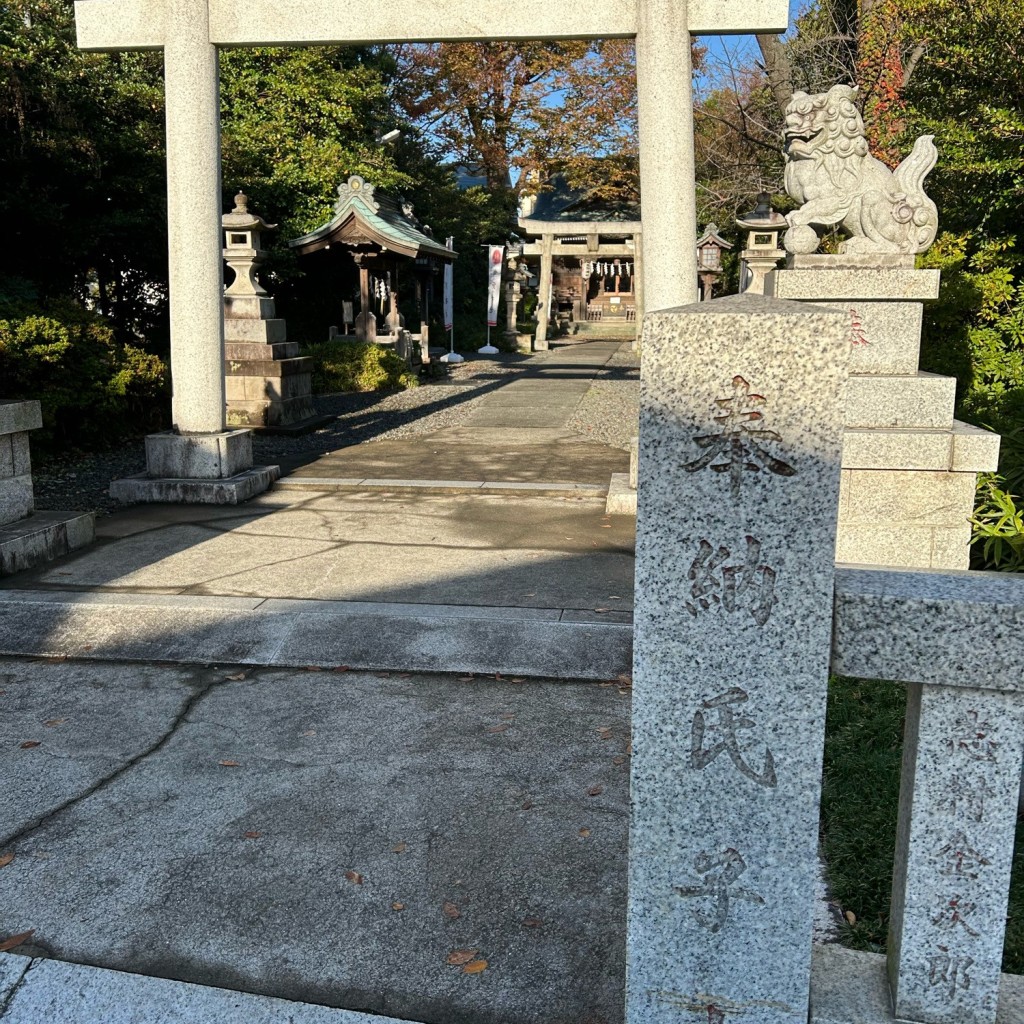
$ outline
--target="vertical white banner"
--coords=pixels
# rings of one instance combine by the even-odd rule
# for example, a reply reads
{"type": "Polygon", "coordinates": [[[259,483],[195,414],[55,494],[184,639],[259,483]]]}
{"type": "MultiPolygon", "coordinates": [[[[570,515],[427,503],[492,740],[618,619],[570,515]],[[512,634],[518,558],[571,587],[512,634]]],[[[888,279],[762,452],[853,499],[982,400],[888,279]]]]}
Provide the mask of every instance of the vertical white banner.
{"type": "MultiPolygon", "coordinates": [[[[447,261],[444,266],[443,289],[443,306],[444,328],[446,332],[453,329],[453,265],[451,261],[447,261]]],[[[453,250],[453,237],[449,236],[446,240],[446,249],[453,250]]]]}
{"type": "Polygon", "coordinates": [[[487,320],[488,326],[497,326],[497,314],[504,254],[504,246],[491,244],[488,248],[488,259],[489,263],[488,276],[488,316],[487,320]]]}

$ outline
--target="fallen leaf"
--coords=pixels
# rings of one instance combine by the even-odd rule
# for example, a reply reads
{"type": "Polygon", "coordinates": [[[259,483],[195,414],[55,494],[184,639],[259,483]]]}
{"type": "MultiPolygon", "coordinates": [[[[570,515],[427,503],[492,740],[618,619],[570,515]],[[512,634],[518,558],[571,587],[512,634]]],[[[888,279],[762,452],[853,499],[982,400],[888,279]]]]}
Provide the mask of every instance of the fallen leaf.
{"type": "Polygon", "coordinates": [[[495,673],[493,677],[497,680],[501,680],[502,678],[502,674],[500,673],[495,673]]]}
{"type": "Polygon", "coordinates": [[[587,791],[587,795],[592,797],[600,795],[603,791],[603,786],[599,785],[594,785],[587,791]]]}
{"type": "Polygon", "coordinates": [[[35,928],[12,936],[7,939],[0,942],[0,952],[5,952],[23,944],[27,940],[34,934],[35,928]]]}
{"type": "Polygon", "coordinates": [[[61,718],[57,718],[55,719],[51,719],[44,722],[44,726],[49,727],[53,727],[65,723],[67,719],[61,718]]]}
{"type": "Polygon", "coordinates": [[[624,764],[626,760],[625,756],[619,755],[612,759],[612,763],[615,765],[620,765],[624,764]]]}
{"type": "Polygon", "coordinates": [[[359,872],[352,870],[346,871],[344,877],[349,881],[355,884],[361,885],[363,882],[363,877],[359,872]]]}
{"type": "Polygon", "coordinates": [[[527,917],[522,922],[523,926],[532,928],[541,927],[544,923],[542,919],[534,917],[527,917]]]}
{"type": "Polygon", "coordinates": [[[462,973],[467,974],[474,974],[482,972],[488,968],[488,962],[483,959],[471,961],[463,966],[462,973]]]}
{"type": "Polygon", "coordinates": [[[521,809],[526,810],[532,809],[534,805],[533,801],[527,800],[521,805],[521,809]]]}
{"type": "Polygon", "coordinates": [[[322,667],[313,665],[309,665],[305,667],[305,671],[314,672],[318,672],[323,671],[322,667]]]}
{"type": "Polygon", "coordinates": [[[263,834],[259,831],[246,831],[243,836],[248,839],[253,839],[260,838],[263,834]]]}
{"type": "Polygon", "coordinates": [[[507,680],[512,683],[520,683],[525,682],[525,677],[511,677],[507,680]]]}
{"type": "Polygon", "coordinates": [[[93,645],[89,644],[91,645],[82,645],[81,650],[85,651],[89,651],[93,649],[93,645]]]}
{"type": "Polygon", "coordinates": [[[626,750],[626,754],[631,756],[633,752],[632,747],[632,743],[630,742],[627,746],[626,750]]]}
{"type": "Polygon", "coordinates": [[[598,607],[594,609],[595,613],[606,613],[613,610],[607,607],[598,607]]]}
{"type": "Polygon", "coordinates": [[[630,689],[626,688],[619,688],[618,693],[621,695],[626,695],[630,693],[630,689]]]}
{"type": "Polygon", "coordinates": [[[472,682],[475,678],[471,675],[469,676],[464,676],[458,677],[457,681],[462,682],[472,682]]]}
{"type": "Polygon", "coordinates": [[[622,599],[620,595],[616,595],[614,594],[608,596],[609,601],[610,600],[620,600],[622,599]]]}
{"type": "Polygon", "coordinates": [[[346,672],[350,670],[349,666],[345,665],[334,667],[333,672],[346,672]]]}
{"type": "Polygon", "coordinates": [[[590,836],[591,832],[588,828],[580,828],[578,833],[580,836],[585,838],[590,836]]]}
{"type": "Polygon", "coordinates": [[[601,524],[602,528],[611,528],[611,524],[609,523],[603,523],[605,524],[601,524]]]}
{"type": "Polygon", "coordinates": [[[19,745],[21,749],[29,749],[37,747],[41,745],[41,741],[31,740],[33,741],[26,741],[19,745]]]}
{"type": "Polygon", "coordinates": [[[393,911],[401,911],[405,909],[405,904],[400,902],[394,902],[390,905],[393,911]]]}
{"type": "Polygon", "coordinates": [[[451,901],[445,901],[442,906],[442,911],[444,915],[450,919],[456,919],[460,917],[461,913],[457,907],[451,901]]]}
{"type": "Polygon", "coordinates": [[[612,731],[611,727],[600,727],[596,730],[602,740],[607,740],[612,738],[612,731]]]}
{"type": "Polygon", "coordinates": [[[478,950],[474,949],[458,949],[452,951],[448,956],[446,962],[450,965],[461,966],[471,961],[476,957],[478,950]]]}
{"type": "Polygon", "coordinates": [[[392,847],[392,852],[399,853],[404,853],[408,848],[407,844],[403,841],[392,847]]]}
{"type": "Polygon", "coordinates": [[[848,923],[852,926],[856,924],[857,918],[854,912],[850,910],[847,910],[844,915],[848,923]]]}
{"type": "Polygon", "coordinates": [[[632,683],[632,678],[630,674],[626,673],[622,673],[617,676],[617,680],[622,686],[631,687],[632,683]]]}
{"type": "Polygon", "coordinates": [[[0,868],[4,867],[10,864],[15,858],[15,853],[8,853],[6,854],[0,855],[0,868]]]}
{"type": "Polygon", "coordinates": [[[491,733],[501,733],[505,731],[510,727],[506,722],[505,724],[496,725],[487,727],[486,732],[491,733]]]}
{"type": "MultiPolygon", "coordinates": [[[[509,721],[514,720],[516,716],[514,712],[507,711],[501,713],[500,717],[504,720],[508,720],[509,721]]],[[[514,679],[510,681],[515,681],[514,679]]]]}
{"type": "Polygon", "coordinates": [[[397,674],[396,678],[404,679],[412,677],[412,673],[407,672],[403,672],[397,674]]]}
{"type": "Polygon", "coordinates": [[[247,675],[243,672],[227,675],[225,679],[232,681],[240,681],[245,679],[247,675]]]}
{"type": "Polygon", "coordinates": [[[299,734],[303,737],[311,737],[316,735],[316,729],[310,729],[299,734]]]}
{"type": "Polygon", "coordinates": [[[218,762],[220,766],[229,767],[239,767],[240,763],[236,761],[232,760],[222,760],[218,762]]]}

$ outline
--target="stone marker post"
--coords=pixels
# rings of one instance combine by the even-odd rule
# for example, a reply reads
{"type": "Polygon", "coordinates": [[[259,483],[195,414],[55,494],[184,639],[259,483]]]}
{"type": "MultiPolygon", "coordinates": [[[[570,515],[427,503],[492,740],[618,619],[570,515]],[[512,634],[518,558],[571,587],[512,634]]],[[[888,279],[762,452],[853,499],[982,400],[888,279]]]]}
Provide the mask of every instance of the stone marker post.
{"type": "Polygon", "coordinates": [[[649,314],[644,323],[635,622],[633,751],[628,924],[627,1024],[803,1024],[807,1021],[822,749],[830,641],[848,321],[842,313],[759,297],[741,295],[649,314]]]}
{"type": "MultiPolygon", "coordinates": [[[[1024,738],[1018,692],[909,683],[908,703],[887,964],[896,1017],[933,1024],[995,1024],[999,998],[1000,977],[1024,738]]],[[[1007,689],[1019,690],[1019,682],[1007,677],[1007,689]]]]}

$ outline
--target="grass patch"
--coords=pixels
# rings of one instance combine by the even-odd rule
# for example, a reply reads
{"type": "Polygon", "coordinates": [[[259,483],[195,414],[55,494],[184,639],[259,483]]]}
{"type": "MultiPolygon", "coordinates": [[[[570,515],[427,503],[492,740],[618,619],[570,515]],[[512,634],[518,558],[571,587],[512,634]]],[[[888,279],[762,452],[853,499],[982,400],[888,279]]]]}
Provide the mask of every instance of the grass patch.
{"type": "MultiPolygon", "coordinates": [[[[906,696],[904,685],[833,677],[829,687],[822,802],[823,843],[833,896],[844,910],[856,914],[856,923],[842,927],[842,943],[854,948],[882,952],[885,948],[890,910],[892,865],[894,855],[906,696]]],[[[1018,821],[1003,964],[1005,972],[1024,974],[1024,819],[1018,821]]]]}

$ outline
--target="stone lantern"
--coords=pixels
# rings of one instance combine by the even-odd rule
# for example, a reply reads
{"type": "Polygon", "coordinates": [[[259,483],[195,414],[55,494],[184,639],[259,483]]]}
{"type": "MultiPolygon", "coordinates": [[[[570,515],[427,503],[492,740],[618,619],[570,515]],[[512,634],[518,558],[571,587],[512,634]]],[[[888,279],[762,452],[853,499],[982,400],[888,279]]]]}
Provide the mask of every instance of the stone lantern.
{"type": "MultiPolygon", "coordinates": [[[[241,192],[235,196],[235,206],[232,211],[222,216],[222,225],[225,231],[225,245],[223,256],[235,275],[234,279],[225,291],[225,308],[227,317],[236,316],[258,319],[265,318],[260,315],[266,312],[255,299],[268,295],[259,282],[256,272],[264,257],[264,252],[261,248],[261,231],[275,229],[277,225],[268,224],[262,218],[248,210],[248,197],[241,192]]],[[[271,309],[267,318],[274,316],[271,309]]]]}
{"type": "Polygon", "coordinates": [[[246,194],[239,192],[233,210],[221,217],[225,235],[224,258],[236,276],[224,292],[224,313],[226,420],[230,427],[242,427],[278,433],[302,433],[323,423],[326,417],[317,415],[311,396],[312,359],[299,356],[299,344],[287,341],[286,322],[276,317],[275,302],[259,282],[257,271],[265,256],[261,246],[261,232],[276,228],[249,210],[246,194]]]}
{"type": "Polygon", "coordinates": [[[788,227],[785,217],[770,207],[770,194],[763,192],[758,195],[757,204],[754,210],[738,218],[736,223],[741,227],[748,229],[747,245],[741,254],[740,292],[750,291],[755,294],[764,294],[765,276],[776,268],[785,255],[779,244],[779,234],[788,227]]]}
{"type": "Polygon", "coordinates": [[[722,273],[721,252],[734,248],[732,244],[718,234],[717,224],[709,223],[704,234],[697,242],[697,266],[701,301],[711,299],[716,278],[722,273]]]}

